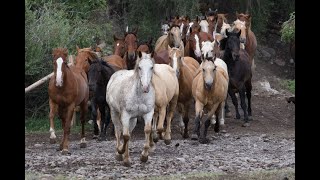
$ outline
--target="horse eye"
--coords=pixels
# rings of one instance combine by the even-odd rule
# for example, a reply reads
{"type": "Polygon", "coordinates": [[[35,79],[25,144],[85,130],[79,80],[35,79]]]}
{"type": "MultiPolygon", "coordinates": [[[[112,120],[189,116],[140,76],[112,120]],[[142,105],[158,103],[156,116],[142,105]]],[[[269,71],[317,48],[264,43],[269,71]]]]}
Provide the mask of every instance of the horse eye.
{"type": "Polygon", "coordinates": [[[151,70],[153,70],[153,67],[151,67],[151,70]]]}
{"type": "Polygon", "coordinates": [[[203,69],[203,72],[205,72],[205,69],[203,69]]]}

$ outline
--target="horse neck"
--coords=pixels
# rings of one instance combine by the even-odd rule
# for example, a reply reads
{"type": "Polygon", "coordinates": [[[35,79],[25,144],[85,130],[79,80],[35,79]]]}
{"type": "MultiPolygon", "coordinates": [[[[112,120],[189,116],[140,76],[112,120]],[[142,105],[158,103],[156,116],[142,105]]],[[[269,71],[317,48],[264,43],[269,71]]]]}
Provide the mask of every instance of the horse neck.
{"type": "Polygon", "coordinates": [[[133,76],[130,78],[129,83],[130,83],[131,81],[132,85],[128,87],[135,87],[134,93],[138,96],[136,97],[139,97],[144,93],[141,87],[142,87],[141,84],[140,78],[137,70],[133,70],[135,71],[133,76]]]}

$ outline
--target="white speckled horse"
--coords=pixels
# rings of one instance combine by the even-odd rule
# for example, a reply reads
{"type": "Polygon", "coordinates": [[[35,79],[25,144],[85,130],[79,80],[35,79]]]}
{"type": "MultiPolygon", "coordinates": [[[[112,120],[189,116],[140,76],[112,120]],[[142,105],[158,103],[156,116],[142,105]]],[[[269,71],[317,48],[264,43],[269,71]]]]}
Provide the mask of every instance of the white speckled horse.
{"type": "Polygon", "coordinates": [[[137,121],[137,117],[143,117],[145,125],[144,129],[145,135],[145,140],[144,149],[141,155],[141,161],[145,163],[148,159],[150,145],[151,129],[151,125],[155,107],[155,90],[152,81],[154,70],[154,61],[152,56],[153,55],[139,52],[139,54],[135,68],[132,70],[120,70],[113,74],[109,81],[108,86],[107,84],[106,100],[110,107],[112,120],[114,124],[116,140],[116,159],[120,161],[123,160],[125,166],[130,166],[130,162],[128,145],[132,131],[136,125],[137,121]],[[123,136],[124,141],[123,146],[120,142],[121,133],[123,136]],[[122,154],[124,154],[124,160],[122,155],[122,154]]]}

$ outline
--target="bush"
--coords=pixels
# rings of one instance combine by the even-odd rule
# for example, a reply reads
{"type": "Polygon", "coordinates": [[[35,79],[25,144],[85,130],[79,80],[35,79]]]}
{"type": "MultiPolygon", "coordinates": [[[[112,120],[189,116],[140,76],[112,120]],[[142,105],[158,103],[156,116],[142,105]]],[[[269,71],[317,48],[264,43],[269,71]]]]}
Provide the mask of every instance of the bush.
{"type": "Polygon", "coordinates": [[[289,20],[285,21],[282,25],[282,28],[280,32],[281,32],[281,40],[288,43],[294,40],[295,40],[295,12],[292,12],[290,15],[290,16],[289,20]]]}

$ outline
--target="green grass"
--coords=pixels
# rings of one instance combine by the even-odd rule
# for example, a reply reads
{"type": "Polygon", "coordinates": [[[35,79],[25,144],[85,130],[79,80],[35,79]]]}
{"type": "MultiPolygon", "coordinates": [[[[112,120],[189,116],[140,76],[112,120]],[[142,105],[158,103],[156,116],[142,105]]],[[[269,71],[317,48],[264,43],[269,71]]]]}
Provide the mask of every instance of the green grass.
{"type": "MultiPolygon", "coordinates": [[[[295,178],[295,170],[290,168],[287,169],[269,170],[268,170],[249,172],[251,173],[238,174],[240,173],[232,174],[226,174],[211,172],[198,172],[186,174],[170,175],[156,177],[142,178],[132,178],[134,179],[138,179],[161,180],[178,180],[182,179],[187,180],[208,180],[206,179],[215,180],[282,180],[286,177],[289,180],[294,180],[295,178]]],[[[44,175],[42,174],[25,171],[25,180],[30,180],[41,179],[44,175]]],[[[51,176],[55,177],[54,178],[54,180],[63,180],[70,179],[65,176],[65,175],[56,174],[51,176]]],[[[70,178],[73,179],[80,179],[78,178],[70,178]]]]}
{"type": "MultiPolygon", "coordinates": [[[[30,118],[25,122],[26,132],[29,133],[37,133],[48,132],[50,127],[50,124],[49,117],[44,117],[40,118],[30,118]]],[[[54,123],[55,131],[58,132],[62,132],[62,129],[61,120],[56,117],[55,116],[54,123]]],[[[71,131],[76,132],[80,132],[81,130],[81,124],[79,118],[79,113],[77,113],[77,124],[71,128],[71,131]]],[[[86,122],[85,125],[85,129],[87,130],[93,127],[92,126],[86,122]]]]}
{"type": "Polygon", "coordinates": [[[282,80],[281,84],[283,88],[284,88],[288,90],[292,93],[295,94],[295,80],[282,80]]]}

